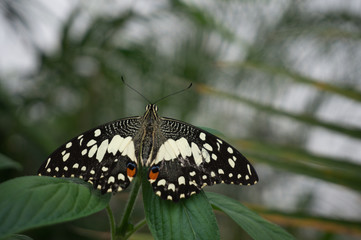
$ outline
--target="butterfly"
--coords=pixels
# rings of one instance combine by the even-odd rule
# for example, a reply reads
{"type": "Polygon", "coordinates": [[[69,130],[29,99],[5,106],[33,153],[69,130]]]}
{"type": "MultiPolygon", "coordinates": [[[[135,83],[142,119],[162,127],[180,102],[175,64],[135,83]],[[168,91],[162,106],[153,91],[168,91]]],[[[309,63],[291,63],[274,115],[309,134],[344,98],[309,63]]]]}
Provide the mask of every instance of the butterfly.
{"type": "Polygon", "coordinates": [[[188,198],[192,195],[198,193],[204,186],[222,183],[244,185],[252,185],[258,183],[258,176],[253,166],[239,151],[223,140],[202,129],[178,120],[158,116],[158,107],[154,104],[147,104],[144,116],[129,117],[104,124],[88,131],[72,139],[54,151],[42,165],[37,173],[41,176],[66,177],[80,178],[89,182],[103,193],[121,191],[127,188],[132,180],[136,176],[140,166],[147,168],[147,177],[156,195],[166,200],[178,201],[183,198],[188,198]]]}

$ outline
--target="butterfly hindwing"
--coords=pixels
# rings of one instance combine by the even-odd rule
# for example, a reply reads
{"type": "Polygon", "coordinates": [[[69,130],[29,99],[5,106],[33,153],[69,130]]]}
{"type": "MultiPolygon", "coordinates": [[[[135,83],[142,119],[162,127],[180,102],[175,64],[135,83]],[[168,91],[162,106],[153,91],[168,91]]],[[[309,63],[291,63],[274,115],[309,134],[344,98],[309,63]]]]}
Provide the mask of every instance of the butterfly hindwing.
{"type": "Polygon", "coordinates": [[[94,187],[102,191],[102,193],[120,191],[128,186],[135,175],[137,170],[137,162],[133,137],[137,134],[136,130],[140,128],[140,118],[136,117],[123,119],[108,123],[88,131],[72,139],[52,153],[39,169],[38,174],[40,175],[58,177],[78,177],[93,184],[94,187]]]}
{"type": "Polygon", "coordinates": [[[221,183],[251,185],[257,183],[258,177],[253,167],[245,157],[237,150],[224,141],[213,135],[201,129],[177,120],[166,118],[161,118],[161,125],[160,123],[161,135],[157,139],[163,139],[150,170],[156,167],[159,172],[156,179],[149,179],[156,194],[165,199],[177,201],[181,198],[187,198],[194,194],[199,192],[203,186],[221,183]]]}
{"type": "Polygon", "coordinates": [[[155,181],[151,180],[153,189],[156,194],[164,199],[170,200],[177,201],[181,198],[187,198],[194,194],[198,193],[202,187],[199,186],[201,183],[198,178],[200,174],[200,170],[189,163],[192,162],[187,159],[179,159],[175,161],[162,161],[159,166],[159,175],[155,181]]]}

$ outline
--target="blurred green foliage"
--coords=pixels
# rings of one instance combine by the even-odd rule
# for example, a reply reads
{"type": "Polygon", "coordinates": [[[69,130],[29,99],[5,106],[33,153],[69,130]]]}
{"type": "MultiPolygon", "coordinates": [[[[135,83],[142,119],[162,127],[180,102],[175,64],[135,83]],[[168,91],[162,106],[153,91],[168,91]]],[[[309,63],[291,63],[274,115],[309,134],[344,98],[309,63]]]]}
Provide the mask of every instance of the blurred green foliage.
{"type": "MultiPolygon", "coordinates": [[[[147,102],[120,82],[121,76],[152,101],[156,100],[193,82],[193,89],[158,103],[162,115],[179,119],[198,125],[210,127],[222,132],[259,168],[260,183],[252,188],[237,189],[242,195],[236,194],[232,187],[214,187],[245,202],[257,204],[254,209],[273,221],[282,225],[300,239],[355,239],[361,235],[361,219],[340,219],[332,214],[318,216],[312,205],[318,189],[306,189],[307,196],[294,204],[300,208],[271,209],[277,199],[265,199],[262,190],[275,188],[280,182],[292,180],[295,175],[315,179],[324,184],[329,183],[329,187],[341,185],[359,196],[361,191],[360,158],[349,152],[334,154],[332,145],[328,156],[318,153],[310,143],[315,134],[323,134],[323,140],[332,137],[359,144],[361,137],[360,121],[354,121],[360,110],[360,38],[361,34],[359,9],[340,4],[330,7],[310,1],[200,1],[196,3],[174,0],[151,3],[141,2],[145,6],[125,5],[107,13],[98,2],[99,11],[89,8],[95,2],[80,1],[61,25],[57,49],[46,52],[35,40],[31,17],[51,18],[52,12],[39,2],[30,3],[22,0],[4,0],[0,5],[5,20],[29,46],[35,55],[37,67],[30,73],[0,74],[0,152],[21,165],[21,172],[17,164],[11,163],[9,169],[1,170],[1,181],[18,176],[35,174],[38,167],[54,149],[72,137],[99,124],[123,117],[142,114],[147,102]],[[18,87],[9,87],[11,81],[18,81],[18,87]],[[27,5],[39,11],[25,11],[27,5]]],[[[83,220],[61,225],[63,232],[54,227],[31,231],[27,234],[37,239],[69,239],[72,234],[78,239],[104,238],[108,229],[103,212],[83,220]]],[[[250,237],[220,214],[220,230],[222,239],[246,239],[250,237]]],[[[116,210],[121,213],[128,191],[114,196],[112,202],[116,210]]],[[[142,206],[139,201],[134,213],[136,219],[144,218],[142,206]]],[[[150,238],[149,231],[143,229],[134,239],[150,238]]],[[[287,193],[290,186],[285,183],[283,192],[287,193]]],[[[105,4],[119,6],[114,1],[105,4]]],[[[351,208],[356,206],[339,206],[351,208]]]]}

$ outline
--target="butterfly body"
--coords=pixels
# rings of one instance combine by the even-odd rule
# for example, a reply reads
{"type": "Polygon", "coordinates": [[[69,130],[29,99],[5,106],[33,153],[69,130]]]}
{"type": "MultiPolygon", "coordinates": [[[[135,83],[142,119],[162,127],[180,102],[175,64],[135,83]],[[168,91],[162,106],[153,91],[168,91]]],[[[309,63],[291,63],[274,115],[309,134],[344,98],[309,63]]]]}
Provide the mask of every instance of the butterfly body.
{"type": "Polygon", "coordinates": [[[245,157],[229,144],[213,135],[199,128],[177,120],[158,116],[156,104],[148,104],[144,116],[125,118],[111,122],[90,130],[71,140],[52,153],[39,169],[39,175],[59,177],[79,177],[91,183],[103,193],[121,191],[128,186],[141,167],[145,167],[148,172],[147,176],[155,193],[161,198],[176,201],[182,198],[187,198],[201,190],[204,186],[222,183],[245,185],[251,185],[257,183],[258,179],[256,171],[245,157]]]}

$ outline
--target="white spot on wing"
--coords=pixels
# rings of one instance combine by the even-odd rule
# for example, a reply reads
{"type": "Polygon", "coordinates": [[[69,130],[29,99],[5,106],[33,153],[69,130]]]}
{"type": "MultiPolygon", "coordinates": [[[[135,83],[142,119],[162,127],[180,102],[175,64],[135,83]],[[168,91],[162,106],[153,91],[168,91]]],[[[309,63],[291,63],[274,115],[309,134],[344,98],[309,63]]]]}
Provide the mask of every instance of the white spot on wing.
{"type": "Polygon", "coordinates": [[[108,184],[113,183],[115,182],[115,178],[112,176],[111,175],[108,179],[108,184]]]}
{"type": "Polygon", "coordinates": [[[77,169],[79,166],[78,162],[77,164],[76,162],[73,166],[73,168],[77,169]]]}
{"type": "Polygon", "coordinates": [[[250,166],[251,165],[247,164],[247,168],[250,175],[252,175],[250,168],[250,166]]]}
{"type": "Polygon", "coordinates": [[[179,150],[182,157],[185,158],[191,156],[192,151],[187,140],[183,137],[179,139],[176,142],[176,144],[179,150]]]}
{"type": "Polygon", "coordinates": [[[72,146],[72,142],[68,142],[66,145],[66,148],[70,148],[72,146]]]}
{"type": "Polygon", "coordinates": [[[217,157],[213,152],[212,155],[211,155],[213,160],[217,160],[217,157]]]}
{"type": "Polygon", "coordinates": [[[89,150],[88,155],[88,157],[91,158],[93,157],[97,150],[97,145],[95,145],[89,150]]]}
{"type": "Polygon", "coordinates": [[[196,174],[196,172],[194,171],[192,171],[188,174],[191,176],[195,176],[196,174]]]}
{"type": "Polygon", "coordinates": [[[198,147],[193,141],[191,144],[192,153],[194,158],[194,160],[197,166],[201,164],[202,163],[202,159],[201,152],[198,147]]]}
{"type": "Polygon", "coordinates": [[[130,142],[132,139],[129,135],[128,137],[124,138],[120,145],[118,150],[121,152],[125,151],[124,150],[130,142]]]}
{"type": "Polygon", "coordinates": [[[217,147],[217,151],[220,151],[220,145],[217,141],[216,143],[217,147]]]}
{"type": "Polygon", "coordinates": [[[48,165],[51,159],[52,158],[48,158],[45,168],[47,168],[48,165]]]}
{"type": "Polygon", "coordinates": [[[85,150],[82,150],[81,155],[83,156],[87,154],[87,149],[83,149],[85,150]]]}
{"type": "Polygon", "coordinates": [[[192,185],[197,186],[197,185],[196,181],[189,181],[189,185],[192,185]]]}
{"type": "Polygon", "coordinates": [[[97,137],[101,134],[101,130],[100,129],[96,129],[94,132],[94,136],[97,137]]]}
{"type": "Polygon", "coordinates": [[[122,157],[123,156],[127,155],[133,162],[137,162],[137,160],[135,154],[135,150],[133,141],[130,140],[129,142],[122,153],[122,157]]]}
{"type": "Polygon", "coordinates": [[[88,141],[87,146],[89,147],[97,143],[96,142],[94,139],[90,139],[92,140],[88,141]]]}
{"type": "Polygon", "coordinates": [[[171,191],[175,192],[175,185],[172,183],[171,182],[168,186],[168,190],[173,190],[171,191]]]}
{"type": "Polygon", "coordinates": [[[86,166],[82,166],[81,171],[86,171],[86,166]]]}
{"type": "Polygon", "coordinates": [[[170,161],[176,159],[180,154],[184,158],[191,155],[190,152],[190,148],[188,143],[185,138],[181,138],[176,141],[172,139],[169,139],[162,144],[158,151],[157,155],[155,159],[155,165],[163,160],[170,161]]]}
{"type": "Polygon", "coordinates": [[[201,132],[199,136],[202,141],[205,141],[206,139],[206,134],[202,132],[201,132]]]}
{"type": "Polygon", "coordinates": [[[123,138],[119,135],[115,135],[110,142],[108,146],[108,150],[107,148],[108,153],[113,153],[111,154],[115,155],[119,148],[121,144],[124,139],[125,138],[123,138]]]}
{"type": "Polygon", "coordinates": [[[67,161],[70,155],[70,153],[66,153],[63,157],[63,160],[64,162],[67,161]]]}
{"type": "Polygon", "coordinates": [[[207,150],[203,148],[202,149],[202,155],[204,160],[208,163],[210,162],[210,156],[207,150]]]}
{"type": "Polygon", "coordinates": [[[227,150],[230,154],[233,154],[233,149],[230,147],[228,147],[227,150]]]}
{"type": "Polygon", "coordinates": [[[109,143],[108,139],[107,139],[103,141],[100,145],[97,151],[96,158],[100,163],[102,161],[108,147],[108,141],[109,143]]]}
{"type": "Polygon", "coordinates": [[[157,186],[163,186],[161,185],[165,186],[166,182],[166,180],[164,179],[162,179],[158,181],[157,186]]]}
{"type": "Polygon", "coordinates": [[[175,140],[171,139],[170,139],[165,142],[164,142],[163,146],[165,147],[165,152],[164,159],[167,161],[175,159],[180,153],[179,151],[176,143],[175,140]]]}
{"type": "Polygon", "coordinates": [[[207,143],[206,143],[202,146],[209,151],[213,151],[213,150],[212,146],[207,143]]]}
{"type": "Polygon", "coordinates": [[[125,179],[125,178],[124,174],[120,173],[119,173],[117,177],[119,181],[120,180],[124,181],[125,179]]]}
{"type": "Polygon", "coordinates": [[[246,174],[245,179],[248,180],[249,178],[248,174],[247,176],[246,174]]]}
{"type": "Polygon", "coordinates": [[[155,164],[157,164],[162,161],[165,157],[166,149],[165,151],[164,143],[159,149],[156,157],[155,164]]]}
{"type": "Polygon", "coordinates": [[[178,179],[179,186],[180,185],[184,184],[183,185],[185,184],[185,180],[184,176],[180,176],[178,179]]]}
{"type": "Polygon", "coordinates": [[[233,168],[235,167],[235,161],[234,163],[233,159],[229,158],[228,161],[229,165],[233,168]]]}
{"type": "Polygon", "coordinates": [[[59,171],[59,167],[55,167],[55,171],[58,172],[59,171]]]}
{"type": "Polygon", "coordinates": [[[224,173],[223,169],[218,169],[218,173],[220,174],[224,174],[224,173]]]}

